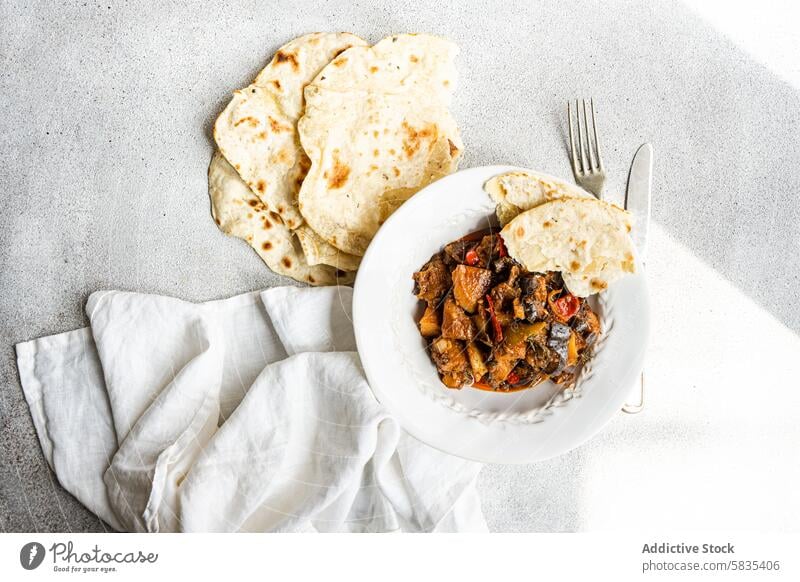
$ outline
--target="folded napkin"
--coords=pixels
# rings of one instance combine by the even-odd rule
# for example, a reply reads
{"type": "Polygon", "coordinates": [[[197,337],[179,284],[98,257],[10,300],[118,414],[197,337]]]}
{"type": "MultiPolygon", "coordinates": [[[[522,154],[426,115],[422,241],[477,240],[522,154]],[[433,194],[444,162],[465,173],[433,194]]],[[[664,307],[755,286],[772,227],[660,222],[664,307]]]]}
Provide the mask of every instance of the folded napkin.
{"type": "Polygon", "coordinates": [[[309,288],[282,287],[198,305],[164,296],[108,291],[92,294],[86,306],[90,327],[16,345],[21,382],[44,453],[62,485],[93,512],[116,529],[128,531],[335,531],[358,532],[413,531],[487,531],[474,483],[481,465],[439,452],[407,435],[372,395],[356,353],[351,317],[352,289],[345,287],[309,288]]]}

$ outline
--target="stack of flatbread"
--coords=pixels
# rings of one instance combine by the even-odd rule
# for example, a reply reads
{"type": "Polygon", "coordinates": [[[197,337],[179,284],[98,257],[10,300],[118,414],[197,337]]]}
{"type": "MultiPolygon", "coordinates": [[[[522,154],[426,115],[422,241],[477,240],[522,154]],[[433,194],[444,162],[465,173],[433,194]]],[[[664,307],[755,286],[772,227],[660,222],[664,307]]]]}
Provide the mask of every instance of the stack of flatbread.
{"type": "Polygon", "coordinates": [[[389,215],[418,190],[456,169],[463,146],[449,107],[456,80],[454,60],[458,50],[453,43],[428,35],[401,34],[389,37],[370,47],[363,39],[348,33],[316,33],[299,37],[280,48],[250,86],[237,91],[214,125],[214,138],[218,147],[209,166],[209,186],[213,217],[222,232],[246,240],[273,271],[313,285],[349,284],[371,239],[389,215]]]}
{"type": "Polygon", "coordinates": [[[511,172],[491,178],[485,185],[485,189],[496,205],[496,213],[503,228],[501,235],[511,256],[532,272],[560,271],[569,291],[578,296],[585,297],[602,291],[625,274],[635,272],[630,214],[616,206],[602,201],[576,186],[551,177],[533,172],[511,172]]]}

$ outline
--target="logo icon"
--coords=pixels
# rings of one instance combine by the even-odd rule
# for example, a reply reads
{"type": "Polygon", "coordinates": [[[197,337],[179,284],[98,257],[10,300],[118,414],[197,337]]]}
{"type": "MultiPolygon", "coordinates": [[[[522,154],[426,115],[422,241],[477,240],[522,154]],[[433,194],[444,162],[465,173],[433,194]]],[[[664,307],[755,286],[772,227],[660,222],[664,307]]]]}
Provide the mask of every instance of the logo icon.
{"type": "Polygon", "coordinates": [[[43,545],[37,542],[30,542],[23,546],[20,552],[20,562],[23,568],[27,570],[33,570],[40,566],[45,557],[45,549],[43,545]]]}

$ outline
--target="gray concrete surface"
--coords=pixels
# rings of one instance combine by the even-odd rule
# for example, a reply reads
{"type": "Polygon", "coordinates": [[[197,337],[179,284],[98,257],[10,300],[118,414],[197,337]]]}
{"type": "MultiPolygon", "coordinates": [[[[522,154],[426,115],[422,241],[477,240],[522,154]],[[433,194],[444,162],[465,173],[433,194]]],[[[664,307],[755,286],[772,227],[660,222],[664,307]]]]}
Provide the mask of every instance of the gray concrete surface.
{"type": "MultiPolygon", "coordinates": [[[[224,237],[210,220],[205,173],[212,149],[208,128],[235,88],[245,85],[282,43],[304,32],[347,29],[373,41],[397,31],[425,31],[448,36],[460,45],[460,82],[454,108],[467,147],[463,167],[499,163],[525,165],[567,177],[564,110],[566,98],[591,95],[596,99],[610,175],[609,191],[622,194],[632,153],[644,140],[653,142],[656,152],[653,219],[666,233],[794,333],[800,333],[800,309],[794,295],[800,284],[800,126],[800,92],[682,5],[664,2],[579,2],[567,9],[562,1],[495,0],[447,8],[442,2],[188,2],[173,6],[143,2],[0,2],[0,314],[0,528],[4,531],[104,531],[105,526],[59,487],[42,456],[18,381],[13,346],[17,342],[82,326],[84,301],[91,291],[108,288],[164,293],[191,300],[207,300],[283,283],[242,242],[224,237]]],[[[574,531],[587,527],[580,505],[552,505],[582,491],[581,468],[600,459],[605,448],[628,438],[631,418],[619,417],[599,439],[560,458],[528,467],[486,467],[480,485],[489,526],[498,531],[574,531]]]]}

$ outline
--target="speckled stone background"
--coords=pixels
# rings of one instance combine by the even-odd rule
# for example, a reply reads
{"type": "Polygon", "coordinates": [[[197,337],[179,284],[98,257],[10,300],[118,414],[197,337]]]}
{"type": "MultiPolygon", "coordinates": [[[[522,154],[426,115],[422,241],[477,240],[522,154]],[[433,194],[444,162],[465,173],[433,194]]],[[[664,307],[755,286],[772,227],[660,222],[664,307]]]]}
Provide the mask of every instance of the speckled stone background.
{"type": "Polygon", "coordinates": [[[224,237],[210,219],[205,176],[212,149],[210,126],[234,89],[247,84],[281,44],[304,32],[347,29],[373,42],[396,31],[425,31],[447,36],[460,45],[460,83],[453,108],[467,146],[463,167],[500,163],[530,166],[555,175],[570,176],[565,147],[565,103],[572,96],[593,96],[596,100],[612,197],[620,201],[632,155],[640,142],[651,141],[656,152],[650,263],[654,332],[647,358],[648,407],[640,416],[618,415],[596,439],[561,457],[531,466],[486,466],[479,483],[488,524],[496,531],[568,531],[631,528],[726,528],[797,531],[800,516],[797,407],[800,318],[800,84],[796,61],[784,56],[800,50],[797,33],[779,28],[792,20],[777,18],[762,43],[781,41],[775,62],[743,46],[702,14],[678,2],[582,2],[505,0],[468,3],[416,2],[188,2],[173,6],[136,1],[48,2],[0,0],[0,377],[0,528],[4,531],[102,531],[107,527],[62,490],[44,461],[19,384],[13,344],[85,325],[84,302],[93,290],[111,288],[168,294],[191,300],[208,300],[283,283],[240,241],[224,237]]]}

